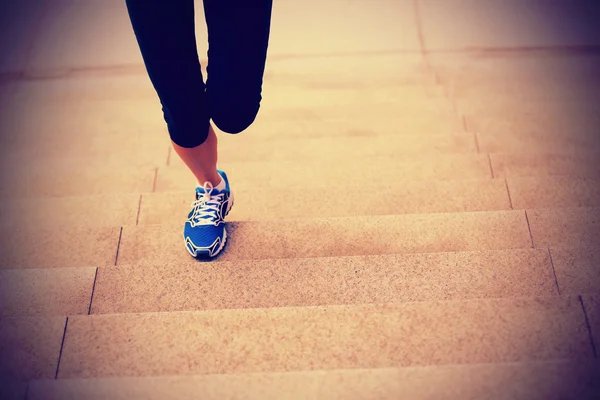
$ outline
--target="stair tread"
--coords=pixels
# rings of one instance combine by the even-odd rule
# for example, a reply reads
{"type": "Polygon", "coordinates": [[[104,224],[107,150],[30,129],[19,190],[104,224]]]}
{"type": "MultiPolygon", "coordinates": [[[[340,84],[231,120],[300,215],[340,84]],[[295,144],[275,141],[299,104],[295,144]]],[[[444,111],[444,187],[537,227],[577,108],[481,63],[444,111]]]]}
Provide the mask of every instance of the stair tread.
{"type": "Polygon", "coordinates": [[[592,359],[593,352],[579,297],[550,297],[546,298],[522,298],[356,305],[170,312],[73,316],[69,318],[61,360],[59,378],[258,372],[320,369],[372,368],[402,366],[541,360],[560,358],[592,359]]]}
{"type": "Polygon", "coordinates": [[[532,152],[528,153],[494,153],[490,154],[490,158],[491,164],[495,177],[506,177],[543,176],[564,175],[598,179],[600,176],[600,167],[597,160],[600,154],[598,151],[582,151],[575,154],[537,154],[532,152]]]}
{"type": "MultiPolygon", "coordinates": [[[[378,156],[361,158],[360,162],[352,158],[342,160],[334,158],[316,160],[294,161],[264,161],[224,162],[218,164],[227,173],[232,183],[241,182],[245,184],[308,187],[314,182],[335,182],[341,179],[349,181],[378,183],[427,180],[472,179],[490,178],[491,174],[488,156],[485,154],[469,153],[461,154],[431,154],[392,156],[378,156]]],[[[193,175],[185,167],[173,166],[174,167],[159,168],[156,183],[156,192],[188,189],[194,181],[193,175]]]]}
{"type": "Polygon", "coordinates": [[[114,265],[116,258],[121,232],[121,228],[117,226],[108,227],[104,226],[96,227],[67,227],[61,226],[40,228],[35,226],[21,226],[16,229],[10,226],[0,228],[0,235],[3,239],[0,243],[0,269],[35,268],[62,267],[85,267],[99,265],[114,265]]]}
{"type": "Polygon", "coordinates": [[[91,314],[221,309],[353,304],[437,300],[530,296],[551,296],[557,293],[550,257],[546,249],[515,250],[338,257],[200,263],[192,259],[169,263],[151,261],[137,265],[123,265],[99,268],[95,288],[91,314]]]}
{"type": "MultiPolygon", "coordinates": [[[[346,129],[347,136],[328,136],[328,129],[318,122],[322,130],[308,127],[306,137],[300,132],[303,137],[291,138],[289,129],[283,127],[281,133],[269,138],[259,134],[263,128],[255,127],[259,132],[245,132],[239,136],[219,136],[219,163],[251,161],[292,161],[337,159],[341,162],[364,157],[383,156],[394,156],[410,154],[457,154],[477,152],[475,140],[471,134],[455,134],[449,131],[433,134],[425,134],[421,129],[414,133],[405,133],[400,125],[397,132],[382,133],[371,127],[364,129],[358,126],[346,129]],[[308,131],[315,135],[308,135],[308,131]]],[[[183,161],[178,157],[171,157],[170,166],[184,166],[183,161]]],[[[301,129],[295,123],[295,129],[301,129]]]]}
{"type": "MultiPolygon", "coordinates": [[[[224,261],[247,259],[284,258],[403,253],[528,248],[532,246],[524,210],[430,214],[384,215],[352,217],[299,219],[231,222],[227,224],[228,246],[217,259],[224,261]]],[[[149,260],[172,261],[187,260],[190,256],[184,249],[181,223],[175,222],[171,224],[127,226],[123,228],[119,250],[118,264],[130,264],[149,260]]]]}
{"type": "MultiPolygon", "coordinates": [[[[341,180],[335,182],[317,181],[309,188],[274,182],[271,186],[264,183],[257,187],[253,182],[231,181],[236,203],[228,216],[226,221],[271,220],[278,219],[322,217],[341,217],[365,215],[373,215],[476,211],[510,210],[510,203],[504,179],[466,179],[464,180],[401,182],[396,181],[380,182],[360,182],[341,180]]],[[[168,223],[179,221],[183,224],[190,208],[194,193],[192,189],[194,185],[190,185],[186,191],[173,191],[142,194],[139,216],[139,225],[168,223]]]]}
{"type": "Polygon", "coordinates": [[[87,314],[93,289],[96,272],[96,267],[74,267],[72,268],[37,269],[24,269],[0,270],[0,317],[19,315],[54,315],[87,314]]]}
{"type": "Polygon", "coordinates": [[[0,348],[2,356],[0,360],[0,382],[5,381],[13,382],[20,381],[26,381],[30,379],[39,379],[54,378],[58,364],[66,321],[66,316],[13,316],[0,318],[0,348]]]}
{"type": "Polygon", "coordinates": [[[494,400],[591,400],[600,397],[600,365],[599,361],[577,362],[566,360],[553,361],[462,365],[346,370],[277,372],[219,375],[201,375],[125,378],[102,378],[80,379],[38,380],[30,382],[28,400],[128,399],[163,400],[188,398],[217,399],[313,399],[317,400],[370,398],[389,399],[408,398],[418,400],[452,400],[457,399],[472,400],[484,398],[494,400]]]}

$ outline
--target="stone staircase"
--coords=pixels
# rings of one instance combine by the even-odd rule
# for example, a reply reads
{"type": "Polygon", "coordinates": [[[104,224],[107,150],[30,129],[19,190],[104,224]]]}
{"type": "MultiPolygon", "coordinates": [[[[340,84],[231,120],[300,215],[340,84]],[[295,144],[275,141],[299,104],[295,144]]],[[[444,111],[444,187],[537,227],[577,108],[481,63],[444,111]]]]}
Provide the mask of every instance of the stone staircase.
{"type": "MultiPolygon", "coordinates": [[[[513,71],[487,59],[465,56],[439,59],[405,54],[272,60],[265,81],[264,106],[255,125],[239,136],[220,135],[220,167],[228,172],[237,201],[227,222],[230,239],[223,255],[209,263],[191,260],[182,244],[182,224],[193,196],[193,178],[171,152],[154,94],[143,73],[121,76],[90,76],[20,82],[2,112],[13,117],[24,104],[36,104],[40,112],[14,124],[21,134],[4,138],[4,167],[18,166],[20,174],[3,173],[0,291],[3,399],[482,399],[590,399],[599,397],[600,281],[597,266],[600,259],[600,200],[597,135],[589,128],[598,108],[580,108],[581,114],[560,113],[573,102],[548,95],[556,84],[551,71],[536,84],[521,73],[532,60],[507,57],[503,62],[517,66],[513,71]],[[23,157],[24,147],[39,157],[34,160],[23,157]],[[576,126],[579,130],[566,132],[554,128],[576,126]]],[[[559,56],[557,72],[572,72],[578,60],[559,56]]],[[[565,87],[578,82],[580,75],[563,75],[565,87]]]]}

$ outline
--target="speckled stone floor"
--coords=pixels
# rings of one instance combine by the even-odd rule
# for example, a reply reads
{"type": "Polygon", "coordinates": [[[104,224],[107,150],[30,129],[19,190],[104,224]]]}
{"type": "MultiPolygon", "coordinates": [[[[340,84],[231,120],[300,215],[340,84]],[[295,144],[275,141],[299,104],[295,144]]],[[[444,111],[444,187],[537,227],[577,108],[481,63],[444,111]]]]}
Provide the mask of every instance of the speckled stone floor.
{"type": "MultiPolygon", "coordinates": [[[[593,1],[341,0],[275,0],[262,107],[256,122],[240,136],[219,132],[220,168],[227,170],[237,202],[228,219],[229,241],[224,253],[208,264],[190,260],[181,240],[182,225],[193,197],[194,179],[171,149],[158,100],[148,79],[122,1],[14,1],[2,16],[0,48],[0,393],[1,399],[529,399],[600,399],[600,101],[600,35],[594,35],[600,14],[593,1]]],[[[201,2],[196,2],[199,53],[204,68],[206,49],[201,2]]]]}

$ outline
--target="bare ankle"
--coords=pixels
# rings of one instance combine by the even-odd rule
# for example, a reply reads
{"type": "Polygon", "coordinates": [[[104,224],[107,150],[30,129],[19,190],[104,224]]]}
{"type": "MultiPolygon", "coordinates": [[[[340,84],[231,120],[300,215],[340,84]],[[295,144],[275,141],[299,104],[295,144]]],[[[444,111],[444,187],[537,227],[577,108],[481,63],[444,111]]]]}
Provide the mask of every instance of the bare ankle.
{"type": "Polygon", "coordinates": [[[202,186],[207,182],[208,182],[214,187],[218,185],[221,181],[221,177],[216,170],[214,172],[208,173],[196,173],[195,176],[197,183],[201,186],[202,186]]]}
{"type": "Polygon", "coordinates": [[[210,182],[214,187],[221,183],[221,177],[217,171],[216,167],[218,159],[217,144],[217,137],[211,125],[206,141],[202,144],[193,148],[184,148],[178,145],[173,142],[174,149],[196,178],[199,184],[203,186],[206,182],[210,182]]]}

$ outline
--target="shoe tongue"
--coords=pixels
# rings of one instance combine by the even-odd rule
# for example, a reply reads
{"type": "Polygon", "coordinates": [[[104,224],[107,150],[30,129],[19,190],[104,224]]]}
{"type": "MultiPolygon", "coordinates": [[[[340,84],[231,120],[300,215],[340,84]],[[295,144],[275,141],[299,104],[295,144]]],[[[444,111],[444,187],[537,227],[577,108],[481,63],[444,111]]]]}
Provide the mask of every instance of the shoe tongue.
{"type": "Polygon", "coordinates": [[[200,197],[201,196],[208,192],[210,192],[212,196],[213,196],[222,192],[214,188],[210,189],[206,190],[202,187],[198,186],[196,188],[196,199],[199,199],[200,197]]]}
{"type": "Polygon", "coordinates": [[[200,199],[205,193],[205,192],[202,188],[198,187],[196,189],[196,200],[200,199]]]}
{"type": "MultiPolygon", "coordinates": [[[[207,191],[203,190],[205,189],[201,187],[196,187],[196,197],[195,195],[196,200],[200,200],[204,195],[205,193],[210,191],[210,189],[207,191]]],[[[213,218],[209,215],[203,215],[201,216],[199,215],[195,218],[199,219],[203,219],[210,220],[213,218]]],[[[214,190],[210,194],[213,195],[218,191],[214,190]]],[[[203,209],[201,207],[199,210],[203,209]]]]}

